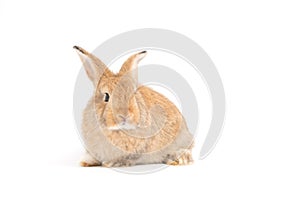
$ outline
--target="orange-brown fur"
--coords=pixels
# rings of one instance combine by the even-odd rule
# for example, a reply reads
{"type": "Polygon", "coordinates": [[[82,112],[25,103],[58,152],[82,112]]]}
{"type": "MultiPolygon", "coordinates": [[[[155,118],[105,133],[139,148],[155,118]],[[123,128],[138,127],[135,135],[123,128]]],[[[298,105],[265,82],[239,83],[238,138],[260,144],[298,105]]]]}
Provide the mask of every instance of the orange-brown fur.
{"type": "Polygon", "coordinates": [[[94,166],[97,159],[98,164],[106,167],[127,166],[138,164],[157,163],[164,163],[174,165],[190,164],[192,161],[191,150],[193,142],[193,138],[187,128],[185,121],[180,112],[172,102],[161,94],[148,87],[138,85],[137,76],[137,63],[145,56],[145,52],[135,54],[128,59],[123,65],[117,74],[112,73],[101,61],[91,54],[79,47],[76,47],[89,77],[95,86],[95,92],[88,104],[84,112],[83,117],[82,129],[84,144],[90,156],[94,158],[92,161],[82,161],[81,166],[94,166]],[[118,128],[122,122],[120,116],[126,116],[126,122],[124,128],[118,128]],[[103,101],[105,93],[110,94],[110,102],[103,101]]]}

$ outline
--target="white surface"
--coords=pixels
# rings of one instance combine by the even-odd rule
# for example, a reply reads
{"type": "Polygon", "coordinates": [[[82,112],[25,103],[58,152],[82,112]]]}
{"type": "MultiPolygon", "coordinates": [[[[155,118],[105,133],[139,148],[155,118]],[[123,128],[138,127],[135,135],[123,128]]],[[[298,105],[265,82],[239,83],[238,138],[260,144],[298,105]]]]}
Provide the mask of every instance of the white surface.
{"type": "Polygon", "coordinates": [[[299,21],[300,17],[298,1],[215,1],[179,4],[172,1],[149,1],[142,3],[138,1],[69,2],[55,1],[6,1],[0,1],[0,89],[1,93],[0,116],[0,143],[1,169],[0,173],[1,199],[81,199],[85,198],[174,199],[299,199],[300,161],[299,162],[300,142],[299,114],[300,110],[299,76],[300,63],[299,59],[300,35],[299,21]],[[223,80],[227,99],[227,111],[226,122],[222,136],[214,151],[206,159],[187,167],[171,167],[158,173],[139,176],[128,175],[101,168],[80,168],[76,165],[82,151],[80,141],[76,134],[72,113],[72,96],[75,79],[80,66],[78,57],[71,47],[76,44],[90,50],[111,36],[125,31],[145,27],[154,27],[175,30],[184,34],[199,43],[214,61],[223,80]]]}

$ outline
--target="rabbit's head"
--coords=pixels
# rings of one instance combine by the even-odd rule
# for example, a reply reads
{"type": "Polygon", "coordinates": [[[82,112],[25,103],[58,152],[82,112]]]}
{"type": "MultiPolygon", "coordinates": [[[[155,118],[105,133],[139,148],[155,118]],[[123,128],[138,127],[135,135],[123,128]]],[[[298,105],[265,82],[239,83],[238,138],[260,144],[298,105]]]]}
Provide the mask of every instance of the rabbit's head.
{"type": "Polygon", "coordinates": [[[102,128],[113,130],[123,129],[124,130],[135,129],[136,127],[146,123],[148,116],[146,109],[141,109],[144,105],[143,99],[140,93],[137,92],[138,84],[137,66],[140,60],[145,57],[146,51],[135,54],[129,57],[124,63],[118,73],[114,73],[108,69],[106,65],[94,55],[77,46],[74,46],[78,53],[83,63],[86,72],[89,78],[92,82],[94,86],[94,96],[95,113],[96,113],[102,128]]]}

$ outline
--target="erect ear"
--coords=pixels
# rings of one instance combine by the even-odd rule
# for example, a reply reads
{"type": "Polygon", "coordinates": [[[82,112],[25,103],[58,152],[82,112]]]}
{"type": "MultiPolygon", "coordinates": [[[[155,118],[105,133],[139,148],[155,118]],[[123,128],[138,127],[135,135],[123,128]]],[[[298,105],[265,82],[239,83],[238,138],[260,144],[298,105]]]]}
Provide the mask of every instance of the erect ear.
{"type": "Polygon", "coordinates": [[[86,72],[89,78],[95,86],[96,86],[99,80],[104,73],[111,73],[109,69],[107,67],[102,61],[92,54],[88,52],[82,48],[77,46],[72,47],[75,49],[76,49],[79,56],[82,62],[86,72]]]}
{"type": "Polygon", "coordinates": [[[142,51],[129,57],[124,63],[121,68],[119,72],[120,75],[126,75],[124,74],[130,75],[137,83],[138,77],[138,71],[137,69],[139,61],[143,59],[146,55],[147,53],[146,51],[142,51]]]}

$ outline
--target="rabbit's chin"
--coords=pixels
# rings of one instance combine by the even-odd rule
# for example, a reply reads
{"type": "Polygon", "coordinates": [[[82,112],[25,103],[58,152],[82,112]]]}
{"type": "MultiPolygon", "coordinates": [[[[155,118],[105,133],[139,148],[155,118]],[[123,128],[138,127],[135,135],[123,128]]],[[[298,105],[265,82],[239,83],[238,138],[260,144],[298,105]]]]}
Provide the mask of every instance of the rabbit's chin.
{"type": "Polygon", "coordinates": [[[107,128],[110,130],[131,130],[136,129],[136,126],[135,126],[131,124],[125,123],[127,124],[120,124],[107,128]]]}

